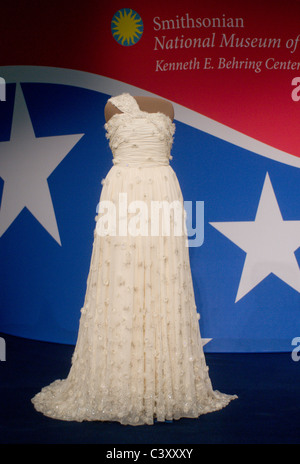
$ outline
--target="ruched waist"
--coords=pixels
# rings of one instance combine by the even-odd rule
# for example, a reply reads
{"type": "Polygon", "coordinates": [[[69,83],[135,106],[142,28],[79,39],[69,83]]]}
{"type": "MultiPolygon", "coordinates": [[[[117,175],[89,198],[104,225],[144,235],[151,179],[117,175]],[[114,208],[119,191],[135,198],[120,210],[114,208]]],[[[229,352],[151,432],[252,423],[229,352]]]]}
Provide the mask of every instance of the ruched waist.
{"type": "Polygon", "coordinates": [[[169,158],[165,156],[164,157],[156,156],[148,156],[144,154],[146,153],[141,153],[141,154],[121,156],[115,156],[113,159],[113,163],[114,165],[130,167],[147,167],[164,166],[169,165],[169,158]]]}
{"type": "Polygon", "coordinates": [[[130,167],[145,167],[164,166],[169,165],[169,159],[172,158],[164,145],[155,143],[151,144],[136,144],[122,144],[117,147],[113,152],[113,164],[118,165],[130,167]]]}

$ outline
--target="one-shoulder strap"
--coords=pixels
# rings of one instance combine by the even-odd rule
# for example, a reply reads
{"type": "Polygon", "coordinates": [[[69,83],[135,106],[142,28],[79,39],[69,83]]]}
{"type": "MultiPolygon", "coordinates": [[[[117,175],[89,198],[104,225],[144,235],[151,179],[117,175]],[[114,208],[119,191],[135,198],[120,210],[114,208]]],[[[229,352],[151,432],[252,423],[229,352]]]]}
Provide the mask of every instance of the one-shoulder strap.
{"type": "Polygon", "coordinates": [[[117,108],[122,112],[127,114],[134,115],[140,113],[141,113],[141,111],[137,102],[134,97],[127,93],[123,93],[123,94],[113,97],[111,97],[108,101],[110,102],[117,108]]]}

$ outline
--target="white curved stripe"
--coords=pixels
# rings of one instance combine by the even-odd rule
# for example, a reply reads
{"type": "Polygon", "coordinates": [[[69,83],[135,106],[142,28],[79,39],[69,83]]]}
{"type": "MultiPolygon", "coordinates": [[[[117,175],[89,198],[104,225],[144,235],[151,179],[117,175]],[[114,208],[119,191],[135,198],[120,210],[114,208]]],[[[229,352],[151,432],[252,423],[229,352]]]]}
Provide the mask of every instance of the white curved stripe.
{"type": "MultiPolygon", "coordinates": [[[[136,95],[153,96],[163,97],[163,96],[148,92],[138,87],[130,85],[120,81],[96,74],[83,71],[61,68],[37,66],[4,66],[0,68],[0,75],[5,79],[6,83],[29,82],[48,83],[70,85],[100,92],[111,96],[126,92],[136,95]]],[[[173,102],[175,113],[177,120],[218,138],[237,146],[262,156],[287,165],[300,168],[300,157],[291,154],[275,148],[271,146],[244,134],[227,126],[179,104],[173,102]]]]}

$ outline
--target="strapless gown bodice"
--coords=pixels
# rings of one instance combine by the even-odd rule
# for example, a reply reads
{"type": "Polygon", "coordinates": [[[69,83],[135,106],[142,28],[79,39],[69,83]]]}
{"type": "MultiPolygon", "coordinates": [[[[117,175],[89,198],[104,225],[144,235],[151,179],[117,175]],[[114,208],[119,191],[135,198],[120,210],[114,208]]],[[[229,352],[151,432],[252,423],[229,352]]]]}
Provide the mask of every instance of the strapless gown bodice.
{"type": "MultiPolygon", "coordinates": [[[[124,94],[118,98],[118,107],[122,112],[114,115],[105,125],[106,133],[113,156],[113,164],[130,167],[150,167],[168,165],[171,158],[170,154],[173,142],[173,138],[175,131],[175,125],[168,116],[162,113],[149,113],[140,110],[135,100],[129,94],[124,94]]],[[[114,104],[114,97],[109,100],[114,104]]]]}

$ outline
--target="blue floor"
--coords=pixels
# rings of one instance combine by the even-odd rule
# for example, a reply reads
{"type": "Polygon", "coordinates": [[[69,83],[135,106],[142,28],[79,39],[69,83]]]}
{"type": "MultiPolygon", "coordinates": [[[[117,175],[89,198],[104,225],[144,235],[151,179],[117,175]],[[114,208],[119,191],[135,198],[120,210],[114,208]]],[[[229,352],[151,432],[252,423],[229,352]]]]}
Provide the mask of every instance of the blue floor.
{"type": "Polygon", "coordinates": [[[74,347],[24,339],[1,333],[6,343],[6,360],[0,362],[0,444],[102,444],[104,450],[112,450],[114,445],[132,445],[130,449],[137,449],[143,445],[160,446],[169,445],[180,448],[194,447],[198,444],[300,444],[300,397],[299,393],[300,377],[300,363],[293,361],[290,353],[218,354],[213,353],[205,354],[214,388],[227,393],[236,393],[239,397],[222,410],[193,419],[183,419],[169,423],[156,423],[152,426],[123,426],[117,423],[85,422],[81,423],[57,421],[43,416],[35,411],[30,400],[41,388],[57,378],[65,378],[70,368],[70,362],[74,347]]]}

